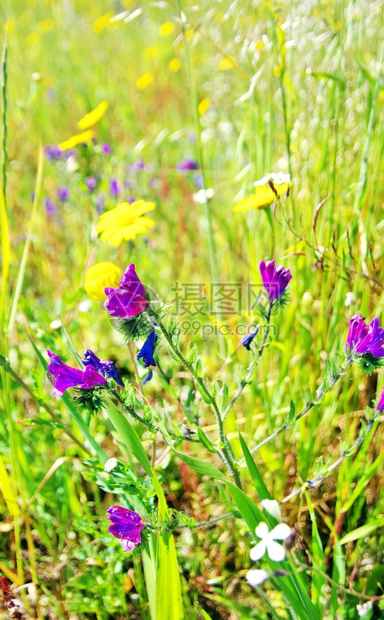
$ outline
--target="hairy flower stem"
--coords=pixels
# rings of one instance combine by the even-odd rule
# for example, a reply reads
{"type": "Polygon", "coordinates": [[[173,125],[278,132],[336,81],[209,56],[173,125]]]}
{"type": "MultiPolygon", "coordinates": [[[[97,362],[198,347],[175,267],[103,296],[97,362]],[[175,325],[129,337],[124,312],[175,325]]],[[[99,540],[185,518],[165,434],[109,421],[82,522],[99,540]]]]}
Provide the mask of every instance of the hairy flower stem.
{"type": "Polygon", "coordinates": [[[218,453],[224,463],[230,471],[234,479],[237,486],[241,489],[241,483],[239,473],[236,466],[235,458],[228,440],[225,433],[223,422],[216,400],[206,385],[202,377],[198,375],[192,364],[185,358],[169,333],[162,321],[159,314],[151,307],[150,312],[155,319],[162,333],[172,350],[183,365],[193,377],[195,380],[197,388],[202,396],[204,401],[211,406],[215,416],[218,428],[221,449],[218,453]]]}
{"type": "Polygon", "coordinates": [[[345,460],[358,453],[359,449],[370,434],[373,428],[372,436],[376,429],[382,414],[380,410],[372,419],[368,421],[366,429],[348,449],[343,451],[340,457],[324,470],[323,470],[312,480],[307,479],[302,486],[293,490],[290,494],[280,501],[281,504],[287,502],[297,495],[301,494],[303,490],[308,489],[312,490],[320,486],[323,482],[331,473],[335,469],[345,460]]]}
{"type": "Polygon", "coordinates": [[[242,393],[245,387],[251,382],[255,368],[257,365],[263,353],[267,340],[270,330],[270,322],[271,314],[273,306],[273,302],[270,302],[268,310],[266,320],[267,325],[264,334],[262,341],[256,355],[250,364],[248,372],[245,378],[240,384],[237,390],[226,408],[222,414],[222,420],[224,421],[226,417],[232,408],[235,403],[242,393]]]}
{"type": "Polygon", "coordinates": [[[254,447],[250,452],[253,453],[260,449],[263,446],[271,441],[284,431],[292,426],[315,406],[319,404],[324,395],[329,392],[342,375],[352,363],[354,360],[354,356],[352,355],[347,358],[344,365],[340,369],[337,374],[333,377],[328,386],[319,392],[316,399],[307,403],[303,410],[299,413],[290,421],[288,421],[265,439],[254,447]]]}

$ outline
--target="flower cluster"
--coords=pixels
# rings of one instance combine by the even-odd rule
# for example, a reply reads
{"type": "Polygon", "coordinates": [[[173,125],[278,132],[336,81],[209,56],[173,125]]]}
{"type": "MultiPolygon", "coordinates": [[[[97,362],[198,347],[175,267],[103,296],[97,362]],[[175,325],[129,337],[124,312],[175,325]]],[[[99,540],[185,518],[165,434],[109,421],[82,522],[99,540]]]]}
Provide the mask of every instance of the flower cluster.
{"type": "Polygon", "coordinates": [[[358,314],[355,314],[350,321],[348,334],[346,344],[346,348],[357,355],[362,355],[369,354],[377,358],[381,358],[384,357],[384,328],[380,328],[379,318],[374,318],[369,325],[365,323],[365,318],[358,314]]]}
{"type": "Polygon", "coordinates": [[[126,508],[119,506],[113,506],[107,509],[108,517],[112,523],[109,527],[109,532],[121,541],[124,551],[131,551],[136,546],[141,543],[141,532],[144,528],[144,524],[139,514],[126,508]]]}
{"type": "Polygon", "coordinates": [[[117,288],[106,287],[105,292],[107,299],[104,304],[111,317],[118,317],[122,319],[129,319],[143,312],[148,306],[147,292],[136,273],[134,264],[130,264],[124,273],[117,288]]]}
{"type": "Polygon", "coordinates": [[[99,359],[93,352],[89,350],[85,351],[83,362],[85,368],[84,370],[73,368],[62,362],[59,356],[48,350],[47,353],[50,359],[47,369],[52,381],[54,388],[51,394],[54,396],[61,396],[68,388],[77,387],[84,390],[104,385],[110,377],[120,385],[124,385],[113,362],[99,359]]]}

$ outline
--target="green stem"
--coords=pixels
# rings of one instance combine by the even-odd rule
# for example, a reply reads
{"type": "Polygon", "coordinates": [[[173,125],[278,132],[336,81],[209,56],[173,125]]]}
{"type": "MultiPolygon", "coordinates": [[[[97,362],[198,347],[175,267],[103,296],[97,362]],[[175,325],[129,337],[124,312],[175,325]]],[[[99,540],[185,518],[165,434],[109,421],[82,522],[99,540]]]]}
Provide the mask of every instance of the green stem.
{"type": "Polygon", "coordinates": [[[222,420],[224,421],[231,409],[242,393],[244,389],[251,381],[253,376],[254,370],[260,359],[263,353],[270,330],[270,322],[271,314],[273,306],[273,302],[269,304],[269,306],[266,321],[267,323],[263,338],[260,346],[258,351],[249,368],[248,373],[244,380],[240,384],[237,390],[226,408],[222,414],[222,420]]]}
{"type": "Polygon", "coordinates": [[[1,94],[2,104],[2,143],[1,147],[2,153],[2,184],[4,200],[6,204],[6,175],[7,153],[6,142],[7,144],[7,124],[6,120],[7,106],[7,31],[6,33],[3,47],[1,63],[2,69],[1,94]]]}
{"type": "MultiPolygon", "coordinates": [[[[204,155],[201,138],[201,127],[199,109],[198,110],[199,103],[191,66],[191,59],[186,37],[186,29],[185,25],[186,21],[185,15],[182,9],[181,0],[177,0],[178,9],[181,26],[187,71],[189,84],[197,138],[196,144],[197,150],[197,157],[201,170],[204,199],[205,212],[208,229],[208,238],[212,280],[215,285],[219,282],[218,273],[218,267],[211,212],[209,201],[206,194],[207,186],[207,182],[205,170],[204,155]]],[[[226,344],[223,336],[220,332],[219,337],[220,354],[224,359],[226,354],[226,344]]],[[[219,308],[218,315],[218,320],[222,323],[223,315],[219,308]]]]}
{"type": "Polygon", "coordinates": [[[335,375],[329,384],[327,388],[323,389],[318,395],[316,399],[306,404],[303,410],[294,417],[292,421],[286,423],[279,428],[273,433],[254,447],[250,452],[252,454],[258,450],[263,446],[271,441],[284,431],[291,427],[295,423],[307,413],[315,406],[319,404],[324,395],[329,392],[342,375],[352,363],[355,357],[351,356],[346,359],[345,365],[340,368],[339,372],[335,375]]]}
{"type": "Polygon", "coordinates": [[[221,448],[219,454],[221,458],[230,471],[234,479],[237,486],[241,489],[240,477],[236,467],[234,455],[225,433],[223,422],[216,400],[206,385],[202,377],[198,376],[193,366],[182,354],[178,346],[174,341],[164,325],[160,316],[152,307],[150,311],[155,319],[162,333],[173,351],[183,365],[195,379],[196,385],[205,402],[210,405],[214,413],[217,423],[221,448]]]}

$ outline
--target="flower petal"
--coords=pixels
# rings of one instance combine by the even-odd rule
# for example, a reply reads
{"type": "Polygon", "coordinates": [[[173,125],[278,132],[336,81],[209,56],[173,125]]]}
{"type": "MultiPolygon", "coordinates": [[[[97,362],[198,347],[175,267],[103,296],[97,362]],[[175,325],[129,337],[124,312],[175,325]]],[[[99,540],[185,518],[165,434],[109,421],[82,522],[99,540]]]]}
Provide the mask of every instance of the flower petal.
{"type": "Polygon", "coordinates": [[[284,560],[285,556],[285,550],[283,546],[273,540],[269,540],[271,541],[268,541],[267,550],[269,558],[273,561],[278,562],[284,560]]]}
{"type": "Polygon", "coordinates": [[[264,555],[266,551],[267,547],[267,546],[264,540],[261,540],[257,545],[250,550],[250,557],[252,561],[257,561],[261,559],[264,555]]]}
{"type": "Polygon", "coordinates": [[[270,577],[270,572],[262,569],[252,569],[254,570],[249,570],[246,575],[246,577],[247,581],[250,585],[255,587],[260,585],[270,577]]]}
{"type": "Polygon", "coordinates": [[[256,536],[257,536],[262,539],[269,535],[269,529],[267,523],[263,522],[262,522],[260,523],[259,523],[255,530],[256,536]]]}
{"type": "Polygon", "coordinates": [[[287,539],[290,535],[291,531],[291,528],[285,523],[281,523],[274,527],[273,529],[270,533],[271,538],[275,540],[283,540],[287,539]]]}

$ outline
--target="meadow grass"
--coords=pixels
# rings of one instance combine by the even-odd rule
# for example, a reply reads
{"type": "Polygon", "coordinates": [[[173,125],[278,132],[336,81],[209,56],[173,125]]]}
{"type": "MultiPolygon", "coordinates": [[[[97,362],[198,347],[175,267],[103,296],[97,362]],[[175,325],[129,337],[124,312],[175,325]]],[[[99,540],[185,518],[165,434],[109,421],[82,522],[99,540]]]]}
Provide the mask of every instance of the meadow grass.
{"type": "MultiPolygon", "coordinates": [[[[365,618],[382,618],[383,447],[378,419],[362,434],[365,420],[383,387],[380,369],[367,377],[354,363],[302,418],[291,424],[331,371],[331,362],[343,356],[349,321],[354,313],[381,318],[383,305],[382,231],[384,118],[382,112],[383,11],[380,2],[258,3],[249,1],[195,2],[24,2],[4,0],[0,9],[4,48],[2,68],[2,191],[0,195],[2,258],[0,325],[1,351],[0,568],[21,604],[21,618],[159,618],[358,618],[358,604],[373,603],[365,618]],[[142,387],[143,369],[135,364],[136,344],[126,345],[99,301],[90,298],[84,288],[85,271],[96,262],[111,261],[123,270],[133,261],[143,283],[171,306],[178,286],[235,283],[260,289],[259,261],[273,258],[292,272],[288,304],[272,315],[273,326],[253,376],[225,417],[225,429],[245,493],[256,508],[254,514],[240,494],[217,476],[232,477],[218,456],[217,420],[204,390],[181,365],[178,350],[199,377],[198,354],[206,385],[224,411],[244,378],[251,359],[234,328],[255,321],[245,302],[233,311],[209,312],[206,293],[202,311],[190,306],[177,317],[180,333],[176,350],[168,352],[164,336],[157,347],[158,368],[151,382],[142,387]],[[48,348],[72,366],[87,348],[116,362],[135,406],[159,429],[200,428],[199,442],[177,441],[177,457],[160,433],[115,410],[115,399],[99,414],[81,413],[70,396],[54,399],[45,372],[48,348]],[[249,556],[263,491],[260,478],[273,499],[281,500],[284,521],[297,531],[289,557],[289,583],[306,592],[314,608],[296,608],[285,589],[288,577],[274,577],[255,589],[244,578],[254,565],[249,556]],[[101,212],[132,196],[156,203],[153,228],[116,248],[102,242],[94,231],[101,212]],[[108,531],[107,507],[129,496],[132,510],[159,508],[158,529],[185,514],[175,530],[157,537],[155,526],[145,543],[127,554],[108,531]],[[253,193],[253,182],[274,171],[292,174],[291,194],[267,209],[233,212],[234,203],[253,193]],[[96,142],[76,147],[72,158],[49,159],[43,147],[59,144],[79,132],[77,121],[105,100],[110,106],[95,128],[96,142]],[[109,478],[102,466],[112,456],[121,462],[122,481],[109,478]],[[197,161],[200,169],[180,172],[176,166],[187,157],[197,161]],[[290,419],[289,427],[258,449],[258,445],[290,419]],[[215,190],[212,198],[193,199],[201,187],[215,190]],[[255,460],[256,470],[247,460],[239,433],[255,460]],[[110,195],[111,178],[118,179],[119,196],[110,195]],[[70,198],[60,201],[56,190],[67,186],[70,198]],[[232,335],[218,334],[220,322],[231,327],[232,335]],[[218,467],[208,476],[200,462],[218,467]],[[96,189],[87,188],[88,178],[96,178],[96,189]],[[221,517],[207,528],[194,526],[221,517]],[[102,152],[102,143],[110,144],[111,154],[102,152]]],[[[4,593],[0,618],[10,617],[4,593]]]]}

